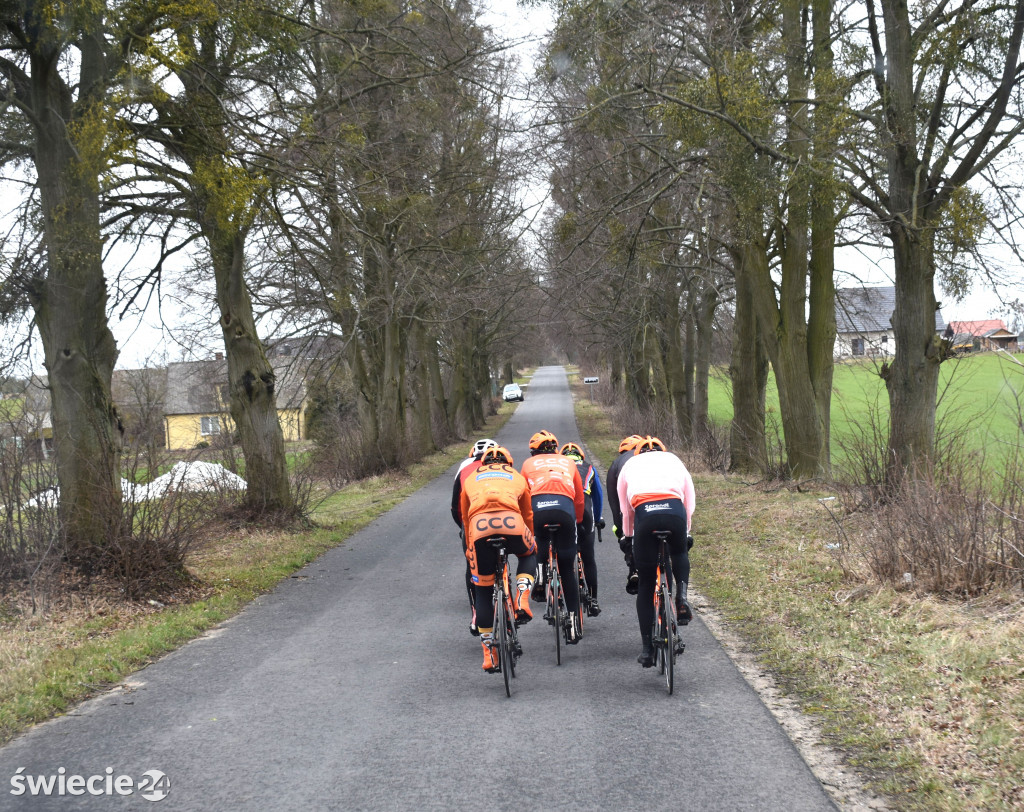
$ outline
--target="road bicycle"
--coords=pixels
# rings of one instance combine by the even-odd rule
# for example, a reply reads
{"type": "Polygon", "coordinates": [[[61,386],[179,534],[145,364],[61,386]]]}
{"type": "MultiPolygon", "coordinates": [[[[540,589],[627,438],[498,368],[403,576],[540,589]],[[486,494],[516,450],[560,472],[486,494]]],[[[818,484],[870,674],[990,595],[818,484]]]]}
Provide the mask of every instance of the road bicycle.
{"type": "Polygon", "coordinates": [[[588,616],[592,616],[592,610],[593,596],[586,578],[582,560],[581,553],[577,552],[575,559],[575,571],[579,586],[579,600],[580,608],[579,612],[580,626],[582,631],[582,619],[584,615],[588,616]]]}
{"type": "Polygon", "coordinates": [[[515,677],[516,662],[522,654],[522,648],[518,636],[518,627],[513,599],[514,593],[511,587],[511,578],[506,547],[506,538],[502,536],[492,536],[485,541],[497,553],[497,559],[493,594],[494,612],[494,631],[491,645],[498,650],[499,671],[503,674],[506,695],[511,698],[511,679],[515,677]]]}
{"type": "Polygon", "coordinates": [[[555,536],[561,525],[557,524],[544,524],[548,539],[548,558],[545,564],[546,576],[546,603],[545,620],[554,627],[556,648],[556,664],[561,665],[561,647],[563,639],[568,645],[570,637],[570,616],[565,604],[564,591],[558,566],[555,550],[555,536]]]}
{"type": "Polygon", "coordinates": [[[654,621],[652,631],[652,641],[660,671],[665,677],[666,686],[670,696],[674,690],[674,676],[676,657],[683,652],[685,645],[679,640],[672,591],[673,580],[669,555],[668,541],[671,531],[665,530],[652,531],[659,543],[658,560],[654,596],[654,621]]]}
{"type": "MultiPolygon", "coordinates": [[[[581,632],[583,623],[583,616],[594,616],[592,609],[594,600],[594,596],[586,579],[581,553],[577,551],[575,562],[576,575],[579,583],[580,609],[579,617],[581,632]]],[[[598,543],[601,541],[601,526],[595,525],[598,543]]]]}

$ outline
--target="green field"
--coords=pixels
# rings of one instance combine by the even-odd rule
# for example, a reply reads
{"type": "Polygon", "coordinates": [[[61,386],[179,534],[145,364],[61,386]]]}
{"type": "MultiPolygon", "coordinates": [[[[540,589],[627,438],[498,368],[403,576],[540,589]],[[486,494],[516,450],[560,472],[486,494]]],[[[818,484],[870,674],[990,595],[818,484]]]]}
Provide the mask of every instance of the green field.
{"type": "MultiPolygon", "coordinates": [[[[939,432],[967,431],[970,450],[984,453],[989,463],[1002,460],[1023,441],[1020,429],[1021,413],[1024,409],[1024,354],[986,353],[963,356],[943,363],[940,370],[938,417],[939,432]]],[[[831,414],[833,462],[842,463],[842,442],[874,424],[879,425],[883,437],[887,429],[889,405],[884,383],[878,375],[879,360],[839,362],[835,368],[831,414]]],[[[726,370],[720,369],[713,372],[709,395],[711,417],[718,422],[726,423],[732,419],[731,389],[726,370]]],[[[769,375],[767,401],[768,418],[780,424],[778,398],[774,375],[769,375]]]]}

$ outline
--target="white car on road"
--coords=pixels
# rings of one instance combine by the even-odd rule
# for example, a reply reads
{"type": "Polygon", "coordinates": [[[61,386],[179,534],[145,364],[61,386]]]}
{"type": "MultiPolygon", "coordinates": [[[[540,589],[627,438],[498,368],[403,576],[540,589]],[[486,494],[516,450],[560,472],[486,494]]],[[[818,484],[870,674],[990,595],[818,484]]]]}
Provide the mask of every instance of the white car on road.
{"type": "Polygon", "coordinates": [[[524,401],[523,391],[517,383],[510,383],[504,387],[502,398],[507,402],[516,401],[524,401]]]}

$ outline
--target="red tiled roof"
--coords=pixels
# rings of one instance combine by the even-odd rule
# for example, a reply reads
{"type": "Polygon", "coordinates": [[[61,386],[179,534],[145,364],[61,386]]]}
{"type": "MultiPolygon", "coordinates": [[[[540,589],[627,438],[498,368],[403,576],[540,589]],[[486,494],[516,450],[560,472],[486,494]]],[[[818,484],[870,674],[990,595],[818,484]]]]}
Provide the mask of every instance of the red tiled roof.
{"type": "Polygon", "coordinates": [[[995,330],[1001,330],[1006,331],[1005,323],[999,319],[988,319],[990,320],[968,321],[954,321],[949,323],[952,329],[955,334],[969,334],[975,336],[981,336],[995,330]]]}

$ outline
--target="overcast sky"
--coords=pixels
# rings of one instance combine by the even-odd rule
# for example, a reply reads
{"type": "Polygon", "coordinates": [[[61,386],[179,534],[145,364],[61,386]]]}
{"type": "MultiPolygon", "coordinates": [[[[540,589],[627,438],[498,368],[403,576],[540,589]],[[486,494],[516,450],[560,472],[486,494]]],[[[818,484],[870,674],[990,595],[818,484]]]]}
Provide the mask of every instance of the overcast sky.
{"type": "MultiPolygon", "coordinates": [[[[165,296],[162,315],[154,305],[148,309],[143,320],[131,315],[121,320],[118,313],[112,314],[112,326],[120,351],[118,368],[142,367],[148,360],[157,361],[163,353],[170,360],[181,358],[183,350],[182,342],[174,340],[161,325],[161,319],[170,326],[205,314],[189,309],[183,310],[171,297],[165,296]]],[[[552,15],[548,5],[537,8],[520,8],[514,0],[491,0],[485,8],[482,21],[493,28],[497,35],[517,41],[516,53],[524,71],[531,71],[538,46],[552,26],[552,15]]],[[[943,314],[946,321],[980,319],[996,316],[1005,317],[1009,315],[990,286],[979,281],[964,302],[957,303],[939,294],[939,299],[944,301],[943,314]]],[[[837,255],[837,269],[856,275],[843,278],[842,273],[837,279],[837,285],[842,287],[860,283],[856,279],[872,285],[891,284],[891,262],[879,257],[871,258],[848,250],[837,255]]],[[[1007,262],[1018,280],[1003,292],[1004,297],[1011,299],[1024,296],[1016,263],[1007,262]]],[[[213,313],[209,313],[209,339],[206,350],[211,353],[218,349],[219,333],[213,313]]],[[[547,193],[538,187],[532,197],[539,197],[547,193]]],[[[170,293],[173,287],[165,285],[164,294],[170,293]]]]}

